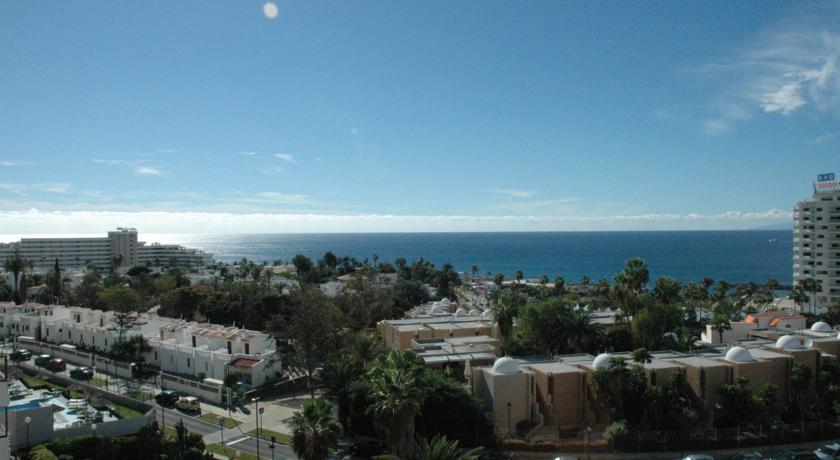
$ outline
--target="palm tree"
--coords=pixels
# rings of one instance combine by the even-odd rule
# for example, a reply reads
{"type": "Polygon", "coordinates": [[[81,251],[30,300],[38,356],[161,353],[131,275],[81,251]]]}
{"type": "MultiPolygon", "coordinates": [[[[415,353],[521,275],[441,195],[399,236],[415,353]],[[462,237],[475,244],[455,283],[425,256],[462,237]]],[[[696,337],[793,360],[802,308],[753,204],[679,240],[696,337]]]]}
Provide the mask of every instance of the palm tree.
{"type": "Polygon", "coordinates": [[[517,270],[515,273],[515,278],[517,282],[518,285],[524,277],[522,270],[517,270]]]}
{"type": "Polygon", "coordinates": [[[803,311],[803,306],[808,300],[808,294],[804,288],[802,283],[797,283],[793,288],[791,292],[791,297],[794,302],[799,308],[801,313],[803,311]]]}
{"type": "Polygon", "coordinates": [[[477,265],[472,265],[471,268],[472,277],[475,278],[477,275],[479,271],[479,266],[477,265]]]}
{"type": "Polygon", "coordinates": [[[501,290],[505,277],[502,273],[497,273],[494,277],[494,283],[497,287],[500,291],[501,290]]]}
{"type": "Polygon", "coordinates": [[[730,317],[721,312],[715,312],[711,321],[709,324],[718,332],[721,344],[723,342],[723,333],[727,330],[731,329],[730,317]]]}
{"type": "Polygon", "coordinates": [[[649,280],[649,272],[647,264],[642,259],[637,257],[629,260],[626,262],[624,270],[615,277],[615,282],[621,284],[630,289],[633,294],[640,294],[649,280]]]}
{"type": "Polygon", "coordinates": [[[561,322],[563,331],[557,331],[563,336],[565,336],[568,346],[577,353],[594,350],[601,335],[601,330],[600,325],[594,323],[591,311],[584,309],[576,309],[568,308],[565,316],[561,322]]]}
{"type": "Polygon", "coordinates": [[[418,442],[415,449],[413,460],[473,460],[477,458],[477,453],[482,449],[478,447],[470,450],[460,449],[458,440],[449,440],[444,436],[438,433],[433,436],[431,440],[421,438],[418,442]]]}
{"type": "Polygon", "coordinates": [[[492,310],[501,336],[506,347],[512,337],[513,329],[513,320],[517,316],[520,305],[518,301],[519,297],[515,293],[509,292],[500,296],[492,306],[492,310]]]}
{"type": "Polygon", "coordinates": [[[4,270],[7,272],[11,272],[13,276],[12,284],[13,284],[12,288],[13,300],[17,303],[23,303],[23,299],[20,299],[20,289],[19,276],[25,269],[27,263],[21,256],[19,250],[16,249],[13,254],[4,261],[4,270]]]}
{"type": "Polygon", "coordinates": [[[650,363],[653,357],[649,351],[645,348],[639,348],[631,352],[633,362],[642,365],[646,363],[650,363]]]}
{"type": "Polygon", "coordinates": [[[325,363],[323,367],[316,377],[316,381],[318,386],[323,389],[324,396],[336,403],[338,415],[338,420],[343,430],[347,431],[349,424],[349,420],[352,401],[351,390],[351,385],[356,378],[363,372],[352,357],[345,354],[341,354],[334,357],[325,363]]]}
{"type": "Polygon", "coordinates": [[[415,416],[420,410],[424,396],[418,384],[417,379],[419,370],[415,362],[416,355],[409,351],[394,349],[385,358],[381,357],[368,374],[371,391],[369,395],[372,403],[368,410],[386,434],[392,454],[402,458],[410,458],[414,448],[415,416]]]}
{"type": "Polygon", "coordinates": [[[292,429],[292,448],[299,457],[305,460],[322,460],[329,455],[330,448],[336,444],[340,431],[340,427],[334,417],[331,403],[323,399],[310,399],[304,401],[300,411],[295,413],[289,423],[292,429]]]}

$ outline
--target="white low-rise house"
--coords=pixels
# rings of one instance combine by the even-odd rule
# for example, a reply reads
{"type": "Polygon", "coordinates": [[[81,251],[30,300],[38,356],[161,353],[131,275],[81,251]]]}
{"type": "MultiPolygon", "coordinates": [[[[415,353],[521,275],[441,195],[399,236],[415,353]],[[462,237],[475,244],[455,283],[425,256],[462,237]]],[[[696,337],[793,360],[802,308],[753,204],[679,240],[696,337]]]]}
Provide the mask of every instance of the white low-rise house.
{"type": "MultiPolygon", "coordinates": [[[[205,378],[223,380],[228,373],[240,374],[240,381],[251,386],[259,386],[280,376],[281,362],[276,352],[275,340],[265,333],[232,327],[161,317],[153,310],[139,314],[123,332],[124,336],[141,335],[147,339],[151,349],[145,356],[146,361],[164,372],[193,377],[203,374],[205,378]]],[[[0,302],[0,337],[28,336],[59,345],[68,344],[86,351],[105,352],[118,339],[120,331],[113,312],[79,307],[33,304],[18,305],[0,302]]]]}

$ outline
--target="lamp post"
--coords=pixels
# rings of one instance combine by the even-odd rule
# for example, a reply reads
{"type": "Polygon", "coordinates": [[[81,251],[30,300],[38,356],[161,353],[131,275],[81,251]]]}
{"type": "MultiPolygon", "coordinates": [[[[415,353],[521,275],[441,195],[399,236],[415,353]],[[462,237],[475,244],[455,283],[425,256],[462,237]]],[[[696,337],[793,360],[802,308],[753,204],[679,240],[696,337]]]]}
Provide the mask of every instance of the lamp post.
{"type": "Polygon", "coordinates": [[[511,413],[512,403],[510,402],[508,402],[506,406],[507,406],[508,418],[508,429],[509,433],[512,433],[511,426],[511,413]]]}
{"type": "Polygon", "coordinates": [[[251,399],[253,400],[251,401],[255,403],[255,416],[257,424],[257,456],[259,459],[260,455],[260,446],[259,440],[260,442],[259,433],[259,408],[258,404],[259,398],[255,397],[251,399]]]}
{"type": "MultiPolygon", "coordinates": [[[[91,424],[91,430],[94,440],[96,440],[96,431],[98,427],[97,424],[93,423],[95,424],[91,424]]],[[[94,459],[98,458],[98,451],[101,446],[97,446],[97,448],[94,453],[94,459]]]]}
{"type": "Polygon", "coordinates": [[[271,443],[269,444],[269,448],[271,452],[271,459],[274,460],[274,450],[276,446],[275,444],[276,440],[275,436],[272,435],[271,438],[271,443]]]}
{"type": "Polygon", "coordinates": [[[590,454],[590,450],[591,436],[592,428],[590,427],[586,427],[585,432],[586,430],[587,442],[586,450],[587,458],[588,460],[591,458],[590,454]]]}
{"type": "Polygon", "coordinates": [[[30,444],[30,426],[32,419],[28,416],[24,418],[24,422],[26,426],[27,440],[26,444],[28,448],[30,444]]]}

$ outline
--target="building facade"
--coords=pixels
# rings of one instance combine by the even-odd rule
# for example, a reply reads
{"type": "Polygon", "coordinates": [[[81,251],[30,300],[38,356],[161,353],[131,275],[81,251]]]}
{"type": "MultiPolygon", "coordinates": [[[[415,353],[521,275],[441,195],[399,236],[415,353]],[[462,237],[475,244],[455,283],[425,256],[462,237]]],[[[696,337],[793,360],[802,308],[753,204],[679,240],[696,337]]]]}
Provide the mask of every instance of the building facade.
{"type": "Polygon", "coordinates": [[[798,202],[794,210],[794,244],[793,267],[794,281],[799,282],[811,278],[816,280],[819,285],[819,290],[816,294],[815,302],[818,307],[826,307],[840,301],[840,186],[832,173],[818,176],[818,181],[814,183],[814,192],[811,198],[798,202]]]}
{"type": "Polygon", "coordinates": [[[18,252],[23,259],[34,264],[36,270],[44,271],[52,267],[57,259],[62,269],[83,267],[89,262],[104,270],[118,262],[120,267],[129,268],[147,263],[159,265],[198,267],[214,263],[211,255],[196,249],[191,249],[176,245],[148,244],[138,240],[138,231],[132,228],[119,228],[110,232],[104,237],[69,238],[23,238],[17,242],[0,244],[0,260],[4,260],[18,252]]]}
{"type": "MultiPolygon", "coordinates": [[[[150,349],[144,356],[146,362],[168,373],[196,379],[200,377],[222,380],[230,373],[238,374],[240,381],[249,386],[258,386],[280,377],[281,361],[276,352],[275,340],[268,334],[240,328],[161,317],[153,310],[138,315],[123,332],[124,337],[139,335],[147,339],[150,349]]],[[[0,302],[0,338],[29,337],[56,345],[68,345],[84,351],[105,353],[121,335],[113,312],[77,307],[28,303],[16,306],[13,302],[0,302]]]]}

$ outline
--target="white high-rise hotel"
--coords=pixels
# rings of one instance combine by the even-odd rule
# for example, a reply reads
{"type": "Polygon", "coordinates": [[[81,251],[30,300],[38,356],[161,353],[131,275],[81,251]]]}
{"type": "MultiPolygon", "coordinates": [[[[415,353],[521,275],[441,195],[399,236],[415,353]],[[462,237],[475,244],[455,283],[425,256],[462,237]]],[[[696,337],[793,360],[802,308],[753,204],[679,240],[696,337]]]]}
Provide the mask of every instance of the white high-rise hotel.
{"type": "Polygon", "coordinates": [[[23,238],[19,241],[6,244],[0,243],[0,262],[18,251],[24,260],[33,262],[36,268],[44,270],[52,267],[57,258],[62,268],[72,268],[84,266],[87,262],[91,262],[103,269],[110,267],[115,257],[120,258],[120,267],[129,268],[149,262],[157,265],[200,266],[213,263],[212,256],[199,250],[186,248],[176,245],[147,244],[138,240],[138,231],[132,228],[119,228],[115,231],[111,231],[104,237],[74,238],[23,238]]]}
{"type": "Polygon", "coordinates": [[[793,273],[795,283],[811,277],[822,286],[816,297],[816,305],[821,306],[829,306],[840,301],[840,186],[833,173],[820,175],[814,185],[814,193],[811,198],[797,203],[794,212],[794,238],[793,273]]]}

